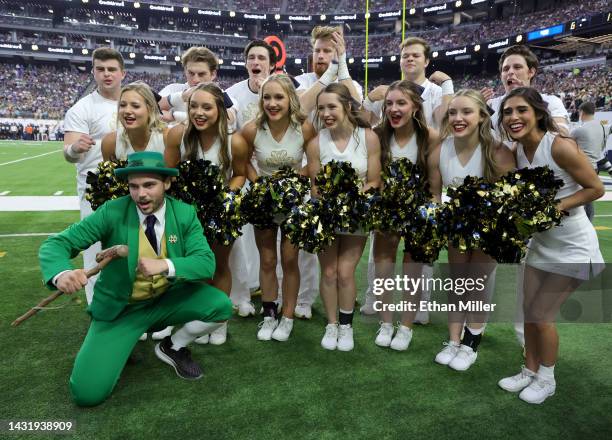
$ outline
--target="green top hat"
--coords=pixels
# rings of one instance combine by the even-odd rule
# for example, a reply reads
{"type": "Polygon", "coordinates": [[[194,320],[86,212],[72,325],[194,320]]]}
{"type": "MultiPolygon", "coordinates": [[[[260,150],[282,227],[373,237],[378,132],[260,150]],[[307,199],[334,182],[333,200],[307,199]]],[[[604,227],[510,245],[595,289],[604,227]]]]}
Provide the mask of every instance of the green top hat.
{"type": "Polygon", "coordinates": [[[128,155],[128,161],[126,167],[114,169],[115,174],[119,177],[126,177],[130,174],[158,174],[168,176],[176,176],[179,174],[178,169],[166,167],[162,153],[150,151],[142,151],[128,155]]]}

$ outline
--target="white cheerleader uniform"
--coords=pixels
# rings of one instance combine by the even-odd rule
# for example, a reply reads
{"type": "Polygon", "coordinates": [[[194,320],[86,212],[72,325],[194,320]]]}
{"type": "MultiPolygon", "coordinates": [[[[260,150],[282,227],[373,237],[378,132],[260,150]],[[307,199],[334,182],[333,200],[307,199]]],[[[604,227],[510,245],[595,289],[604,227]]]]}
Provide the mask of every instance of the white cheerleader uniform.
{"type": "Polygon", "coordinates": [[[466,176],[483,177],[483,168],[482,147],[478,145],[465,166],[460,163],[454,144],[454,137],[448,137],[442,142],[440,152],[439,167],[443,185],[444,187],[455,186],[460,186],[466,176]]]}
{"type": "Polygon", "coordinates": [[[303,146],[304,142],[301,126],[296,128],[293,124],[289,125],[280,142],[273,137],[267,123],[264,123],[263,129],[258,129],[254,140],[255,154],[260,175],[265,176],[270,176],[284,166],[289,166],[298,172],[300,170],[304,154],[303,146]]]}
{"type": "MultiPolygon", "coordinates": [[[[349,162],[355,171],[362,185],[366,182],[367,178],[368,164],[368,153],[365,132],[365,128],[359,127],[354,130],[344,151],[340,152],[332,138],[328,129],[322,129],[319,133],[319,156],[321,165],[325,165],[333,160],[340,161],[349,162]]],[[[366,235],[363,231],[359,230],[353,233],[337,231],[338,234],[345,235],[357,235],[362,236],[366,235]]]]}
{"type": "MultiPolygon", "coordinates": [[[[483,159],[482,148],[479,143],[465,166],[460,163],[454,143],[454,137],[448,137],[441,144],[439,167],[443,185],[445,187],[451,186],[456,187],[461,185],[466,177],[469,176],[481,178],[484,177],[484,163],[483,159]]],[[[497,264],[492,272],[488,275],[484,291],[489,302],[492,297],[496,278],[497,264]]]]}
{"type": "MultiPolygon", "coordinates": [[[[242,302],[246,302],[250,301],[250,287],[253,279],[258,280],[259,276],[259,259],[252,257],[258,253],[255,245],[252,225],[244,225],[241,230],[242,234],[234,241],[229,258],[229,265],[232,278],[232,286],[230,294],[230,298],[235,306],[242,302]]],[[[221,147],[220,138],[217,136],[210,148],[206,151],[202,151],[200,146],[197,151],[197,159],[209,160],[212,164],[221,167],[220,151],[221,147]]],[[[181,160],[187,160],[183,136],[180,147],[181,160]]],[[[232,135],[228,133],[228,155],[231,161],[231,147],[232,135]]],[[[232,170],[230,166],[227,172],[226,179],[226,184],[231,177],[232,170]]]]}
{"type": "MultiPolygon", "coordinates": [[[[600,250],[596,232],[587,217],[583,205],[569,210],[570,215],[563,218],[560,225],[543,232],[535,233],[530,242],[525,262],[528,265],[544,271],[564,275],[583,280],[588,280],[591,275],[595,276],[604,269],[604,262],[600,250]]],[[[519,168],[533,168],[541,166],[548,166],[554,173],[554,178],[563,180],[563,185],[556,195],[557,200],[568,197],[582,189],[566,171],[557,165],[552,155],[552,147],[556,134],[547,131],[539,144],[531,163],[526,157],[523,146],[519,144],[517,150],[517,163],[519,168]]]]}
{"type": "MultiPolygon", "coordinates": [[[[128,155],[136,152],[132,146],[128,136],[123,127],[118,127],[116,134],[115,153],[115,157],[120,160],[127,160],[128,155]]],[[[158,152],[164,155],[165,146],[162,131],[154,130],[151,133],[149,141],[144,151],[149,151],[158,152]]]]}

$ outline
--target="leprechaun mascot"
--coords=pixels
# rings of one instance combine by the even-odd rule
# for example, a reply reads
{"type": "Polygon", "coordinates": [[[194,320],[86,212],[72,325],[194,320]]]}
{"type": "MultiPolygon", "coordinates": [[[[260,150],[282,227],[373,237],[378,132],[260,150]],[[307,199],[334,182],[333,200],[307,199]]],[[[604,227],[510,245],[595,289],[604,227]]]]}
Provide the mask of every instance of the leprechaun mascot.
{"type": "Polygon", "coordinates": [[[193,360],[186,346],[200,336],[212,332],[231,316],[233,306],[225,293],[205,283],[215,272],[215,258],[205,238],[193,207],[165,195],[177,170],[166,167],[162,154],[154,152],[139,152],[128,156],[127,167],[114,171],[118,177],[127,179],[130,195],[107,202],[90,216],[49,238],[41,246],[39,255],[44,281],[50,288],[56,288],[68,294],[76,292],[86,284],[85,270],[72,270],[70,259],[97,241],[101,241],[104,248],[128,244],[128,257],[111,261],[102,271],[96,285],[92,303],[88,307],[91,324],[75,362],[70,379],[70,389],[77,406],[92,406],[101,403],[110,395],[135,344],[144,332],[159,330],[169,326],[185,324],[180,330],[160,342],[154,349],[157,357],[174,368],[179,377],[198,380],[202,375],[201,367],[193,360]]]}

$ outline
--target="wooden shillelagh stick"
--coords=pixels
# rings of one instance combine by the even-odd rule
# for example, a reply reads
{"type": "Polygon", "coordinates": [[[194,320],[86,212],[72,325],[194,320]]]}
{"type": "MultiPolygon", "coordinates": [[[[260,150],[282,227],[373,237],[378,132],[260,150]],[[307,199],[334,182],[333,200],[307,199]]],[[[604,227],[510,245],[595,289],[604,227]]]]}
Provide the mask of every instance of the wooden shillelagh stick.
{"type": "MultiPolygon", "coordinates": [[[[101,252],[96,255],[96,261],[98,264],[94,267],[86,271],[87,278],[90,278],[98,273],[111,261],[116,258],[125,258],[128,254],[128,247],[125,245],[116,245],[101,252]]],[[[16,327],[53,301],[63,294],[65,292],[57,291],[44,299],[26,313],[19,317],[11,323],[11,326],[16,327]]]]}

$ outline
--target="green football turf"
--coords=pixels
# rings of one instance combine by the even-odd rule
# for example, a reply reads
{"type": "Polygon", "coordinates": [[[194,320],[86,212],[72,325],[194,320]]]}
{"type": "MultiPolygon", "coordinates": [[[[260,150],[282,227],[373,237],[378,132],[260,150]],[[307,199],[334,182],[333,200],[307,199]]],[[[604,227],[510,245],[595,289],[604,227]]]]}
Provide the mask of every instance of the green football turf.
{"type": "Polygon", "coordinates": [[[0,141],[0,193],[8,191],[10,196],[50,196],[61,190],[63,195],[76,195],[76,174],[75,165],[65,161],[62,151],[63,147],[63,142],[24,142],[0,141]]]}
{"type": "MultiPolygon", "coordinates": [[[[88,328],[83,295],[59,298],[53,305],[60,308],[43,311],[18,328],[10,328],[11,321],[51,292],[42,287],[36,253],[45,236],[8,237],[4,235],[58,232],[78,219],[78,212],[0,212],[0,276],[4,282],[0,312],[0,338],[3,342],[0,416],[1,420],[76,420],[75,431],[64,438],[93,439],[256,439],[288,438],[321,439],[407,439],[411,438],[452,439],[463,437],[495,439],[609,438],[612,424],[612,324],[560,324],[560,357],[556,368],[557,394],[539,406],[528,405],[495,385],[501,377],[517,372],[523,360],[511,324],[498,323],[490,324],[480,349],[477,364],[462,374],[432,362],[447,334],[444,319],[434,319],[435,323],[416,327],[409,351],[399,353],[377,347],[374,342],[378,318],[355,316],[355,350],[349,353],[329,352],[319,346],[325,323],[322,305],[317,300],[312,321],[296,321],[290,340],[285,343],[256,341],[258,318],[232,318],[228,342],[223,346],[194,346],[193,353],[206,370],[203,380],[190,382],[179,379],[171,368],[154,357],[152,341],[138,343],[135,353],[140,362],[126,367],[110,399],[99,407],[84,409],[73,406],[67,383],[75,356],[88,328]]],[[[596,220],[601,249],[607,262],[612,260],[612,202],[596,203],[596,220]]],[[[496,299],[513,308],[513,272],[501,270],[498,274],[496,299]]],[[[43,157],[38,184],[32,183],[32,191],[49,185],[52,166],[61,166],[61,152],[43,157]]],[[[358,271],[359,296],[362,300],[367,262],[367,246],[358,271]]],[[[68,164],[61,177],[66,185],[74,185],[73,165],[68,164]]],[[[46,438],[50,436],[1,433],[0,438],[46,438]]],[[[11,180],[4,173],[11,165],[0,167],[0,188],[11,180]]]]}

